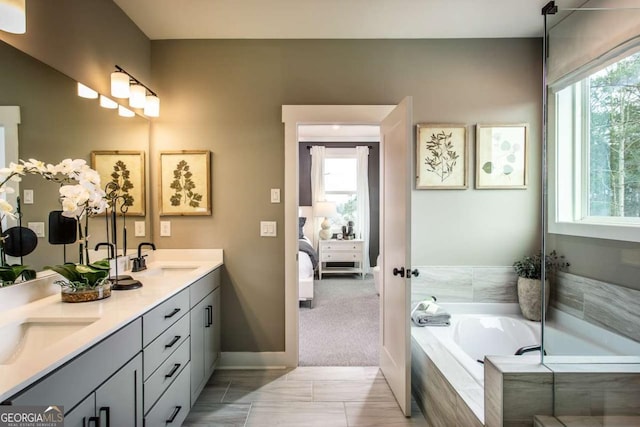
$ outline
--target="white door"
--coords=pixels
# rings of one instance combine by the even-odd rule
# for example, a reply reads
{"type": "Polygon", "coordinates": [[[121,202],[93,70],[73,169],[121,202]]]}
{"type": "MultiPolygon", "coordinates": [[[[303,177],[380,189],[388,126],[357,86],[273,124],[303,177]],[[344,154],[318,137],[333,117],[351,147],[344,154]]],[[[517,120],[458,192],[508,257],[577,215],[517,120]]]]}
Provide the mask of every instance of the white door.
{"type": "Polygon", "coordinates": [[[411,416],[410,373],[410,328],[409,317],[411,288],[407,272],[410,267],[411,230],[410,226],[411,204],[412,104],[412,98],[407,96],[381,123],[382,160],[381,215],[381,245],[382,249],[381,266],[381,334],[380,367],[405,416],[411,416]]]}

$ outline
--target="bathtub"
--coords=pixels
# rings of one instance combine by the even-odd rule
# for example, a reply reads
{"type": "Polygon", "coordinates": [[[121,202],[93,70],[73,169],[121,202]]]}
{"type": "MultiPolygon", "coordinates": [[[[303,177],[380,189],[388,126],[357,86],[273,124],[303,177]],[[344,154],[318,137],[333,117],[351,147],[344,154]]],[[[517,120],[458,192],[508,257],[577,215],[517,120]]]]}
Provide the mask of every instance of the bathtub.
{"type": "MultiPolygon", "coordinates": [[[[540,351],[531,352],[515,357],[515,352],[522,347],[540,345],[541,323],[524,320],[521,315],[517,304],[467,303],[442,303],[442,307],[451,313],[451,325],[447,327],[418,327],[412,324],[412,386],[419,394],[425,395],[426,387],[421,385],[428,374],[427,369],[413,363],[433,363],[464,404],[463,410],[467,409],[475,415],[474,425],[482,425],[484,421],[484,365],[478,361],[487,356],[512,356],[532,365],[538,365],[541,361],[540,351]]],[[[586,363],[573,356],[588,356],[589,363],[596,363],[598,357],[602,357],[602,363],[637,363],[640,352],[640,343],[625,338],[551,308],[545,326],[545,351],[550,356],[545,356],[545,362],[551,362],[558,356],[556,363],[586,363]]]]}

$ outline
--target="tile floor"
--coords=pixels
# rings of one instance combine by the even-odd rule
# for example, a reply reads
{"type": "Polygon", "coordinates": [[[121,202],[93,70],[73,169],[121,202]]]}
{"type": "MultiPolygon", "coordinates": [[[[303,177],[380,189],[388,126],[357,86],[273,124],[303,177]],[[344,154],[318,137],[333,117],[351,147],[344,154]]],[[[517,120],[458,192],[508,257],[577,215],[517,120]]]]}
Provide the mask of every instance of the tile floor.
{"type": "Polygon", "coordinates": [[[417,406],[413,401],[412,418],[405,418],[397,405],[384,377],[377,367],[300,367],[292,370],[217,370],[209,381],[183,424],[184,427],[227,426],[249,427],[254,426],[306,426],[337,427],[342,426],[429,427],[417,406]]]}

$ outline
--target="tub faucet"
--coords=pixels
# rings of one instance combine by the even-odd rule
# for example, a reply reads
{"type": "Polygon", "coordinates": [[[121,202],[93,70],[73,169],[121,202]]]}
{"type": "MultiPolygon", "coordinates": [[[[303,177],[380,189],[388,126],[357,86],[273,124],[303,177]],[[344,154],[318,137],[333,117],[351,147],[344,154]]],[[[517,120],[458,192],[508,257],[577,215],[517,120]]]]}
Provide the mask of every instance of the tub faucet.
{"type": "Polygon", "coordinates": [[[115,246],[113,243],[105,242],[99,242],[101,243],[97,243],[94,249],[95,250],[97,251],[100,247],[105,246],[109,247],[108,248],[109,259],[113,259],[115,256],[115,246]]]}
{"type": "Polygon", "coordinates": [[[156,250],[155,244],[150,242],[143,242],[138,245],[137,257],[133,259],[132,272],[138,272],[146,269],[146,260],[143,258],[147,256],[145,255],[143,256],[141,251],[144,246],[149,246],[152,250],[156,250]]]}

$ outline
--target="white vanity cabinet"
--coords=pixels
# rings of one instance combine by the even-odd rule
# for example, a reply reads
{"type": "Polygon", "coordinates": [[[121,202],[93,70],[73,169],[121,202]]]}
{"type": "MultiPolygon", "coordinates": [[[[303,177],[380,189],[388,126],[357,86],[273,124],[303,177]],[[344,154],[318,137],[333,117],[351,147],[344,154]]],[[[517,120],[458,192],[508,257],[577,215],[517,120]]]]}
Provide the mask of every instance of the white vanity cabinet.
{"type": "Polygon", "coordinates": [[[11,399],[12,405],[62,405],[65,411],[65,426],[101,425],[142,427],[142,388],[141,323],[139,318],[105,339],[32,386],[11,399]]]}
{"type": "Polygon", "coordinates": [[[220,354],[220,269],[216,269],[192,284],[190,289],[191,303],[190,319],[191,327],[191,402],[194,403],[211,375],[220,354]]]}

